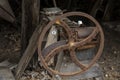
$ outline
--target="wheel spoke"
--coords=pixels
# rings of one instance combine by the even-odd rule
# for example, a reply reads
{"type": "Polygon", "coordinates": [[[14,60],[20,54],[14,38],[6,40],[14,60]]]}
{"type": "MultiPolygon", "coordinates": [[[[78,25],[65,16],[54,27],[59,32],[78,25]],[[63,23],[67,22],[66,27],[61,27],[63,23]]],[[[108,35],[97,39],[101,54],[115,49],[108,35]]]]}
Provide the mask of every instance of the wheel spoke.
{"type": "Polygon", "coordinates": [[[86,66],[85,66],[80,62],[76,56],[75,51],[75,49],[71,49],[70,51],[70,55],[73,62],[77,65],[83,70],[86,69],[86,66]]]}
{"type": "Polygon", "coordinates": [[[84,46],[79,46],[78,45],[77,50],[82,50],[89,49],[97,46],[95,45],[98,44],[98,41],[92,41],[88,43],[83,45],[84,46]]]}
{"type": "Polygon", "coordinates": [[[91,42],[95,37],[98,33],[98,32],[97,28],[94,28],[93,32],[86,38],[82,40],[79,42],[75,42],[74,47],[79,47],[91,42]]]}

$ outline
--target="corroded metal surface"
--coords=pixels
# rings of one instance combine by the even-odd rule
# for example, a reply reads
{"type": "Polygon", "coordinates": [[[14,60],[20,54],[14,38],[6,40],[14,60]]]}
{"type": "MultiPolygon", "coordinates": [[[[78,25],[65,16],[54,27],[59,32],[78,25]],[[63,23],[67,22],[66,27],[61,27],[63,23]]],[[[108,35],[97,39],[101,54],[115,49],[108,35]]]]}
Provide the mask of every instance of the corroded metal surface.
{"type": "Polygon", "coordinates": [[[15,18],[14,14],[9,4],[8,0],[0,0],[0,17],[10,22],[14,22],[15,18]]]}
{"type": "MultiPolygon", "coordinates": [[[[69,12],[57,17],[53,20],[47,24],[43,30],[39,38],[38,50],[39,56],[39,57],[44,68],[50,73],[56,75],[66,76],[70,76],[84,73],[86,71],[90,68],[91,68],[92,64],[93,66],[99,58],[102,53],[104,44],[104,37],[103,32],[99,23],[91,16],[85,13],[79,12],[69,12]],[[71,58],[73,62],[77,65],[78,65],[81,70],[78,70],[74,72],[67,72],[69,73],[60,72],[49,67],[47,63],[49,62],[49,60],[57,54],[60,54],[58,53],[65,50],[68,50],[71,58]],[[73,29],[69,26],[68,25],[63,19],[67,17],[69,17],[70,16],[79,16],[87,18],[92,21],[95,25],[95,26],[91,27],[94,29],[92,30],[91,31],[91,32],[87,34],[87,36],[83,33],[83,34],[87,37],[81,39],[82,38],[78,37],[76,38],[73,31],[72,31],[73,29]],[[78,47],[82,47],[86,45],[87,44],[91,43],[96,37],[97,36],[101,37],[97,39],[99,39],[99,47],[97,52],[89,64],[87,64],[87,66],[81,63],[81,61],[77,58],[76,54],[76,50],[78,47]],[[42,43],[44,39],[46,33],[48,32],[52,25],[57,25],[62,26],[59,28],[62,28],[64,32],[64,34],[66,37],[67,38],[66,41],[58,41],[58,42],[51,45],[46,48],[45,47],[42,51],[43,46],[42,48],[42,43]]],[[[79,33],[79,29],[78,30],[77,32],[80,34],[77,35],[80,36],[82,33],[79,33]]]]}

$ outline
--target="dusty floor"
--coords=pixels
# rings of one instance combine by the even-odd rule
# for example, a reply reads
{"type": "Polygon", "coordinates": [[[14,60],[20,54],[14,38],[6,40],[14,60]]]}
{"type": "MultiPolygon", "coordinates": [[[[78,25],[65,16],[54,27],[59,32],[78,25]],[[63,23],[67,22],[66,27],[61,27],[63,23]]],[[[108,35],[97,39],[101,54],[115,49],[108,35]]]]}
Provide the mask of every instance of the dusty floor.
{"type": "MultiPolygon", "coordinates": [[[[110,29],[104,29],[105,33],[105,46],[103,54],[100,59],[98,63],[99,63],[103,70],[104,76],[105,76],[105,80],[120,80],[120,31],[119,33],[114,31],[110,29]]],[[[15,29],[11,27],[1,26],[0,27],[0,62],[1,62],[7,59],[11,62],[13,62],[17,63],[19,61],[20,57],[20,35],[19,31],[18,31],[15,29]]]]}
{"type": "Polygon", "coordinates": [[[100,65],[103,69],[104,75],[105,73],[105,80],[120,80],[120,33],[118,32],[116,32],[110,29],[104,29],[105,35],[105,46],[103,54],[100,59],[99,62],[100,65]]]}

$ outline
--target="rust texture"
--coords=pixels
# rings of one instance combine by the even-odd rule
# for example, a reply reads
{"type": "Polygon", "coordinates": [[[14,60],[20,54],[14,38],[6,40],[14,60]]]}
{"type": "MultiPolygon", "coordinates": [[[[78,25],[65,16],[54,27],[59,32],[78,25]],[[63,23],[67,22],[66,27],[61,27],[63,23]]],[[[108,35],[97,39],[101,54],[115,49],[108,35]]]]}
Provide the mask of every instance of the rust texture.
{"type": "Polygon", "coordinates": [[[85,13],[81,12],[69,12],[67,13],[66,13],[57,17],[53,20],[48,23],[44,28],[41,33],[39,39],[38,50],[38,54],[41,62],[44,68],[52,75],[69,76],[71,76],[84,73],[86,71],[94,65],[99,58],[102,53],[104,45],[104,35],[101,27],[99,23],[91,16],[85,13]],[[63,50],[68,50],[71,58],[74,63],[79,66],[81,70],[75,72],[69,73],[63,73],[53,69],[48,66],[50,65],[46,64],[49,62],[51,58],[55,56],[55,55],[60,53],[60,51],[65,51],[63,50]],[[52,26],[53,25],[57,25],[55,26],[59,25],[63,30],[64,31],[63,34],[67,39],[63,40],[61,40],[52,44],[45,48],[43,48],[42,44],[44,40],[45,35],[49,30],[52,26]],[[99,48],[98,48],[97,52],[91,61],[87,66],[81,63],[79,59],[77,58],[76,53],[76,49],[92,48],[91,47],[90,43],[91,44],[95,47],[95,45],[99,45],[99,48]],[[84,28],[81,27],[71,28],[63,19],[71,16],[77,16],[84,17],[92,21],[95,25],[96,26],[91,27],[87,27],[87,26],[84,28]],[[97,41],[94,41],[94,40],[97,36],[97,41]]]}

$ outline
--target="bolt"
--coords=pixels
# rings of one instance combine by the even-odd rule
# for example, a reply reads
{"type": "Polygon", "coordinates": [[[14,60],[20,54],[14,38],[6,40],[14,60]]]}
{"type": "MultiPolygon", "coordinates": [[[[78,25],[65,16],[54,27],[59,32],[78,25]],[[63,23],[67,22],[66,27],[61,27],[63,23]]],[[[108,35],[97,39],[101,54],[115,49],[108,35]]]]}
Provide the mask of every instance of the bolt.
{"type": "Polygon", "coordinates": [[[57,33],[56,29],[55,31],[54,29],[52,32],[52,35],[56,35],[57,33]]]}

